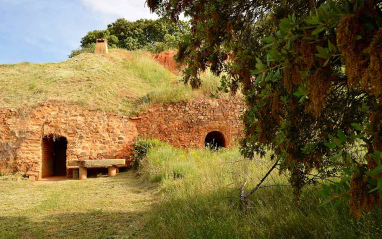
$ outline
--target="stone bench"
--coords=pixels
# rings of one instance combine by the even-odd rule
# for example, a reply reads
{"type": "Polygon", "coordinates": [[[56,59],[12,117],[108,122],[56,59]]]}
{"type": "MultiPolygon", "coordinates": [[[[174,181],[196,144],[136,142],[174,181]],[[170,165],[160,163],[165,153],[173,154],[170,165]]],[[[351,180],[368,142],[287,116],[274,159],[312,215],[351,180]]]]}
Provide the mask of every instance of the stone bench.
{"type": "Polygon", "coordinates": [[[124,159],[104,159],[100,160],[77,160],[69,161],[68,163],[68,167],[74,168],[78,167],[79,169],[79,179],[82,180],[87,178],[87,169],[90,168],[108,168],[108,177],[112,177],[116,176],[118,167],[122,167],[126,166],[126,160],[124,159]]]}
{"type": "Polygon", "coordinates": [[[30,179],[35,180],[39,179],[38,178],[39,173],[34,171],[27,171],[25,175],[27,177],[30,179]]]}

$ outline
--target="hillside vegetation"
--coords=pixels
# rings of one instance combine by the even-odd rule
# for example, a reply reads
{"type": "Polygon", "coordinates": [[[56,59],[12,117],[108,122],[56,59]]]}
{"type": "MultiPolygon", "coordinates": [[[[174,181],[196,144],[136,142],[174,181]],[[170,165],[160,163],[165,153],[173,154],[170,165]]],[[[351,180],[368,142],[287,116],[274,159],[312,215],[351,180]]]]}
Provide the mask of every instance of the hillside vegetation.
{"type": "Polygon", "coordinates": [[[46,63],[40,64],[24,63],[8,65],[0,65],[0,103],[1,107],[28,108],[52,100],[82,106],[89,109],[94,109],[126,115],[130,115],[152,103],[174,102],[200,96],[206,93],[215,91],[219,82],[218,78],[209,73],[204,73],[205,84],[204,88],[193,92],[190,87],[179,83],[180,76],[176,75],[163,67],[159,62],[155,61],[149,53],[142,51],[129,51],[118,49],[111,49],[108,56],[97,55],[92,53],[84,53],[60,63],[46,63]]]}
{"type": "Polygon", "coordinates": [[[326,199],[321,193],[321,185],[305,187],[301,195],[301,201],[299,206],[293,203],[293,189],[289,185],[287,175],[273,172],[260,190],[254,193],[244,207],[240,202],[240,189],[246,181],[245,191],[252,189],[261,179],[272,165],[268,155],[264,160],[258,157],[253,160],[247,160],[240,154],[239,149],[232,149],[215,151],[203,150],[191,150],[186,152],[155,140],[148,143],[153,146],[149,150],[146,158],[142,161],[140,171],[144,178],[150,182],[158,182],[161,192],[162,199],[153,210],[151,219],[148,224],[149,238],[382,238],[382,229],[379,223],[382,219],[381,207],[365,215],[357,222],[354,217],[349,215],[349,207],[343,204],[338,206],[334,201],[325,203],[326,199]]]}

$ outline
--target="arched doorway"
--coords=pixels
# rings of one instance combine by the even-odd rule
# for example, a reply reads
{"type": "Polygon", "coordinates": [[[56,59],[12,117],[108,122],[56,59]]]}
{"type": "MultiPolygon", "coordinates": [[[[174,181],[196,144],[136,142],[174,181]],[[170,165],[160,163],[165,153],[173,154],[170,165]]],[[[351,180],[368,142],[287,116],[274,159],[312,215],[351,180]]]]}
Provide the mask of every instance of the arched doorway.
{"type": "Polygon", "coordinates": [[[51,135],[45,136],[42,140],[42,177],[62,176],[66,176],[66,163],[67,139],[64,137],[51,135]]]}
{"type": "Polygon", "coordinates": [[[205,147],[209,149],[218,149],[224,147],[226,147],[226,141],[224,136],[221,132],[217,131],[212,131],[207,134],[205,138],[205,147]]]}

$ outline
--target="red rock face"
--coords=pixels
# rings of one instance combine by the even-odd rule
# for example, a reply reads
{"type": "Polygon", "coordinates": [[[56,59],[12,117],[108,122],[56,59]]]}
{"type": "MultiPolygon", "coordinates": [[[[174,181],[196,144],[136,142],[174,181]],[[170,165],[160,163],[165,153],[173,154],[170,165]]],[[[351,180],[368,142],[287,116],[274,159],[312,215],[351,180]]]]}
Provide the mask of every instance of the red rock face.
{"type": "Polygon", "coordinates": [[[175,62],[174,57],[177,52],[175,51],[169,51],[167,52],[162,52],[157,54],[153,54],[153,58],[156,60],[167,69],[173,72],[176,72],[180,70],[180,65],[175,62]]]}
{"type": "Polygon", "coordinates": [[[0,169],[6,167],[11,167],[13,171],[25,172],[29,171],[42,172],[43,148],[43,138],[47,136],[54,137],[64,137],[67,141],[67,147],[66,156],[67,160],[92,159],[119,158],[128,158],[132,146],[137,136],[137,131],[134,122],[125,117],[96,111],[86,110],[76,106],[72,106],[56,104],[47,104],[36,108],[25,114],[8,109],[4,109],[0,110],[0,169]]]}
{"type": "Polygon", "coordinates": [[[185,149],[193,147],[196,148],[205,148],[205,139],[207,134],[214,131],[221,132],[224,136],[226,146],[231,147],[236,139],[241,138],[243,129],[242,121],[239,118],[244,107],[244,103],[239,98],[221,99],[220,100],[214,99],[204,98],[176,104],[157,105],[140,115],[140,120],[137,120],[137,129],[140,137],[155,138],[167,142],[176,147],[185,149]]]}
{"type": "MultiPolygon", "coordinates": [[[[14,172],[36,172],[40,178],[44,167],[54,167],[46,164],[55,153],[57,158],[58,152],[66,151],[66,160],[86,160],[120,158],[128,159],[135,141],[137,137],[155,138],[169,143],[174,146],[185,149],[192,147],[203,148],[207,134],[214,131],[220,132],[224,137],[225,146],[229,147],[233,145],[235,139],[242,137],[242,123],[239,117],[245,105],[239,98],[223,99],[215,99],[203,98],[175,104],[156,105],[149,109],[138,117],[131,119],[127,117],[95,111],[87,110],[77,106],[71,106],[55,103],[49,103],[35,108],[28,112],[17,111],[10,109],[0,109],[0,170],[10,169],[14,172]],[[47,143],[47,136],[65,140],[65,144],[56,153],[47,143]]],[[[67,176],[72,175],[71,169],[67,168],[67,176]]]]}

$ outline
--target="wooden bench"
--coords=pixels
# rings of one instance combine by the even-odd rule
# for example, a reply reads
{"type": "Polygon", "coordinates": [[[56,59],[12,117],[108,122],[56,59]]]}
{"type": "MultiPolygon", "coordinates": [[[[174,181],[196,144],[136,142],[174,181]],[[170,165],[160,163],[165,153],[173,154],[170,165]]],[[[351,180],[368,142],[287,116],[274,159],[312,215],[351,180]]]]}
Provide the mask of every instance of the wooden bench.
{"type": "Polygon", "coordinates": [[[78,167],[79,169],[79,179],[82,180],[87,179],[87,169],[90,168],[108,168],[108,177],[112,177],[116,176],[118,167],[122,167],[126,166],[126,160],[124,159],[104,159],[100,160],[73,160],[68,162],[68,167],[72,167],[73,168],[78,167]]]}

